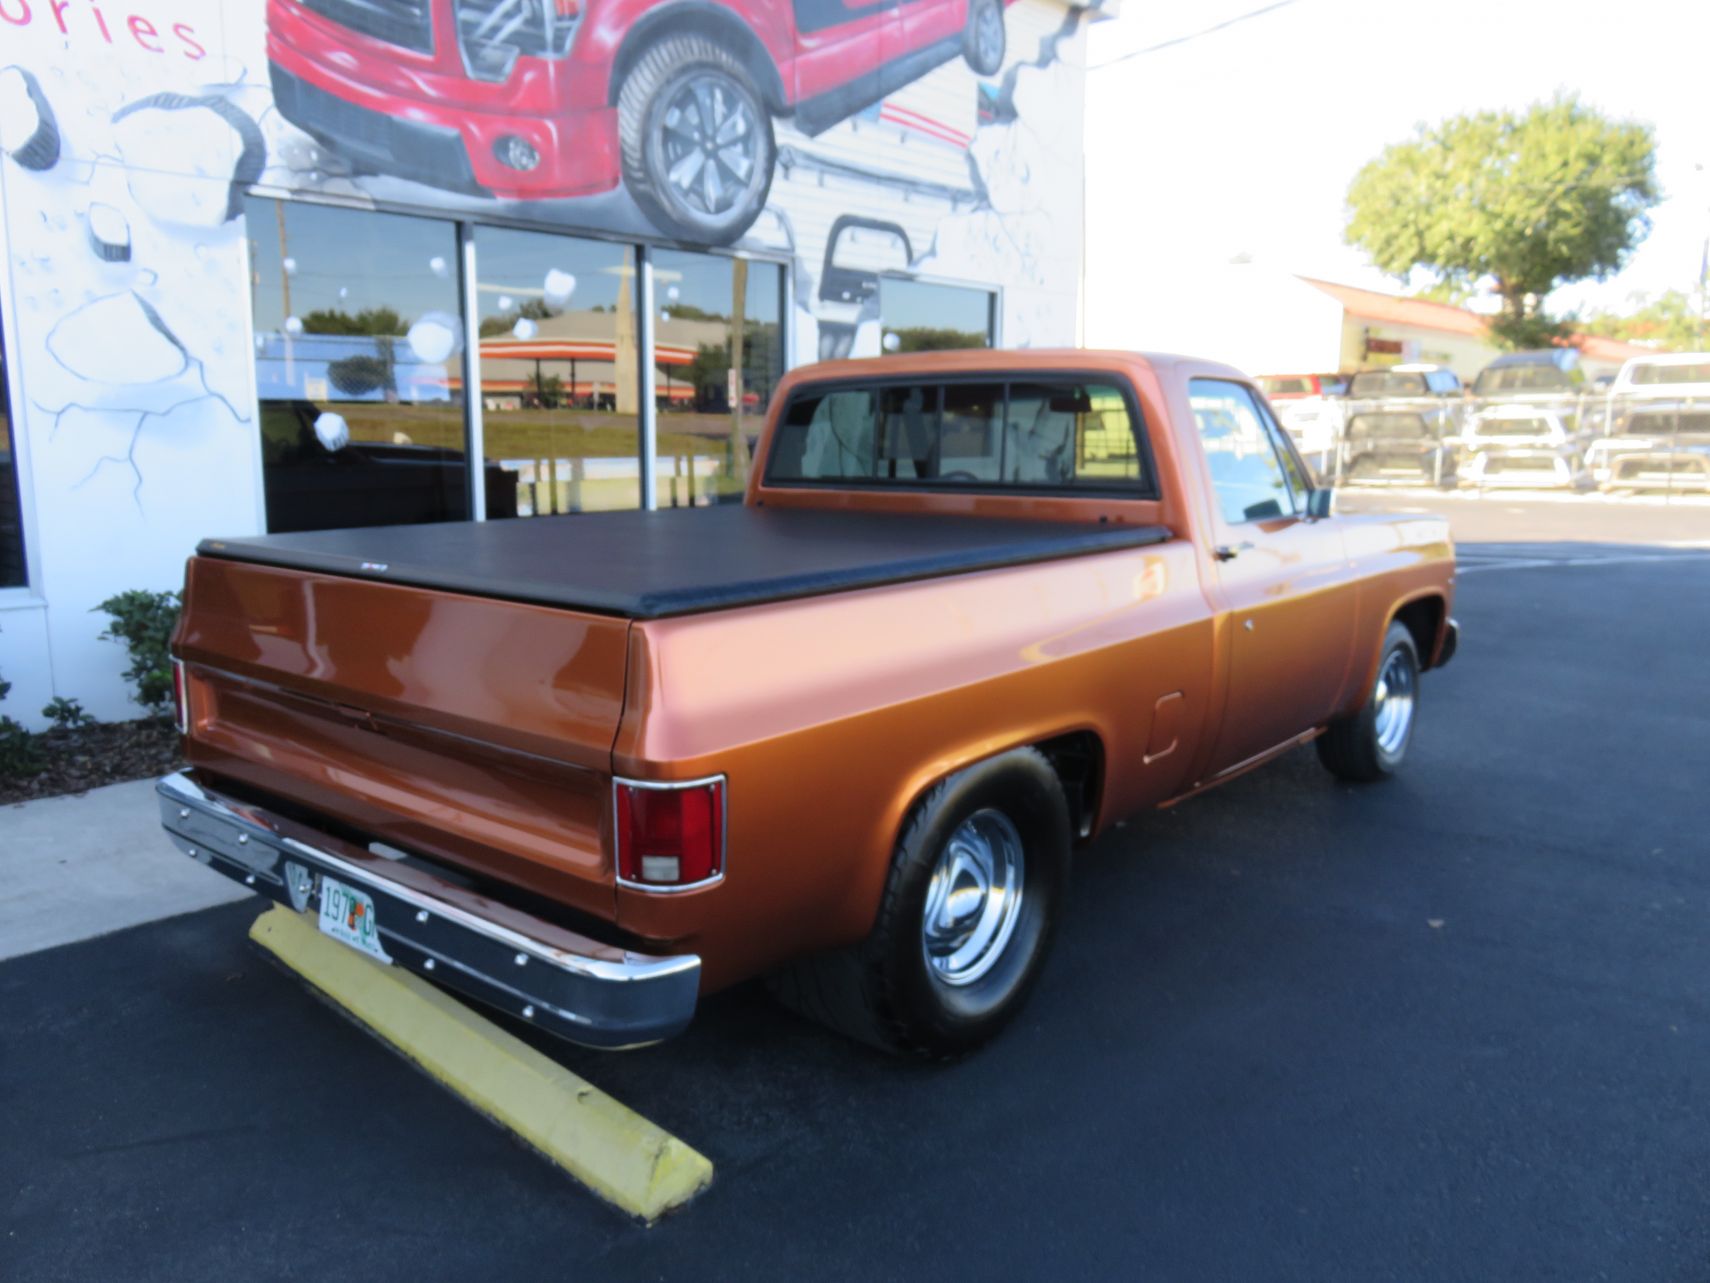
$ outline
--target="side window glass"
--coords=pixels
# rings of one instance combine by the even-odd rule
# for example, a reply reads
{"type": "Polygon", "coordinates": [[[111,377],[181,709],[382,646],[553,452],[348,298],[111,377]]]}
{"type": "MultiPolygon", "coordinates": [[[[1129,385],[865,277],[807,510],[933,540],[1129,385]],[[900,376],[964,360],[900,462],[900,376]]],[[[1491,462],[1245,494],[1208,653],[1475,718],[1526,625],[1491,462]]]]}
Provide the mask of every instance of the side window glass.
{"type": "Polygon", "coordinates": [[[1269,407],[1260,399],[1258,403],[1264,425],[1276,454],[1282,465],[1296,513],[1306,511],[1307,495],[1313,484],[1286,435],[1269,407]]]}
{"type": "Polygon", "coordinates": [[[1258,409],[1246,387],[1223,380],[1195,379],[1190,381],[1190,401],[1205,452],[1216,498],[1224,520],[1231,524],[1291,516],[1295,510],[1291,489],[1258,409]]]}

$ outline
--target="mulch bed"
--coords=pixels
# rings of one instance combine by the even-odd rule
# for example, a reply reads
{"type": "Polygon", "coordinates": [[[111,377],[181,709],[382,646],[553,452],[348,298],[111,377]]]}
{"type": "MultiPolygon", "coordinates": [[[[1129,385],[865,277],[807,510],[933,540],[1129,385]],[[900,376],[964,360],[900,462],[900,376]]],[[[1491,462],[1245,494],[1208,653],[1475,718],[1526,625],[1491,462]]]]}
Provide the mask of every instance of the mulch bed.
{"type": "Polygon", "coordinates": [[[123,722],[101,723],[70,729],[52,729],[41,734],[37,741],[46,765],[39,773],[25,777],[0,776],[0,804],[20,802],[44,797],[76,793],[109,784],[163,775],[181,767],[178,735],[171,717],[155,717],[123,722]]]}

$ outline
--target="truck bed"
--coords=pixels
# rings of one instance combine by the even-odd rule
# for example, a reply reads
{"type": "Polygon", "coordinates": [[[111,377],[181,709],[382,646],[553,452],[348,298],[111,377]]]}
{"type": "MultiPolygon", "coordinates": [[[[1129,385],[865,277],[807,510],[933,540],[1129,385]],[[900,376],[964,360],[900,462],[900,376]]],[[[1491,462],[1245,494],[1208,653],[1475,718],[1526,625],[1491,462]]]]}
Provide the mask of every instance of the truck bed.
{"type": "Polygon", "coordinates": [[[708,509],[604,514],[595,519],[573,516],[335,530],[204,541],[197,552],[213,557],[646,620],[1160,543],[1171,536],[1164,527],[726,506],[708,509]]]}

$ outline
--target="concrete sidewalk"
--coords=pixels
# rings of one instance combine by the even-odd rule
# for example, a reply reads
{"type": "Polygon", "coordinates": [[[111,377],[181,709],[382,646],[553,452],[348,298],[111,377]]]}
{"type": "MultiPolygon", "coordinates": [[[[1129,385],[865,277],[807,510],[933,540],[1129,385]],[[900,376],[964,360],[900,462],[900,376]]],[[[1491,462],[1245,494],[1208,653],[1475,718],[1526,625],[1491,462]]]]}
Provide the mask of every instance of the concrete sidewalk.
{"type": "Polygon", "coordinates": [[[161,832],[151,779],[98,788],[82,795],[55,797],[0,808],[0,960],[88,938],[146,922],[243,898],[251,893],[182,855],[161,832]]]}

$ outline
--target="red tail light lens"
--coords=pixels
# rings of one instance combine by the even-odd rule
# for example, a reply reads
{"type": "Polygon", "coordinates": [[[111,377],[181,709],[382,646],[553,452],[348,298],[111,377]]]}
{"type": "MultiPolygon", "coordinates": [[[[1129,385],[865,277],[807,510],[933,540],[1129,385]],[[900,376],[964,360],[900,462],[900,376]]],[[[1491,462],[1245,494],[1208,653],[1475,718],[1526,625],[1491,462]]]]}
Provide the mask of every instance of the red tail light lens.
{"type": "Polygon", "coordinates": [[[173,696],[177,729],[181,735],[188,735],[190,726],[189,697],[185,667],[182,661],[175,658],[171,660],[173,684],[173,696]]]}
{"type": "Polygon", "coordinates": [[[723,876],[725,836],[725,780],[721,777],[684,786],[655,786],[620,780],[615,783],[615,808],[618,878],[622,884],[640,889],[660,891],[681,890],[715,881],[723,876]]]}

